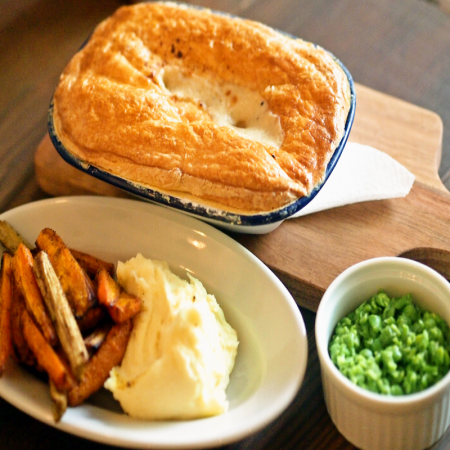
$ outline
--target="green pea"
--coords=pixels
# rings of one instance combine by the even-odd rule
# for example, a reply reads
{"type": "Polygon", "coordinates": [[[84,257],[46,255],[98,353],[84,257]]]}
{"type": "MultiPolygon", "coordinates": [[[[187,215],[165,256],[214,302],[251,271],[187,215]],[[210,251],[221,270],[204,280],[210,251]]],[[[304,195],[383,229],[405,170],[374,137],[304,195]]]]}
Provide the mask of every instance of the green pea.
{"type": "Polygon", "coordinates": [[[418,378],[417,374],[411,370],[408,370],[405,379],[403,383],[403,387],[406,394],[414,393],[415,392],[417,388],[418,378]]]}
{"type": "Polygon", "coordinates": [[[383,313],[383,318],[386,319],[387,319],[394,316],[395,312],[395,306],[393,305],[387,305],[383,313]]]}
{"type": "Polygon", "coordinates": [[[416,308],[413,304],[409,304],[411,305],[406,306],[403,311],[403,314],[407,317],[413,322],[415,322],[418,318],[419,313],[418,312],[416,308]]]}
{"type": "Polygon", "coordinates": [[[358,334],[354,331],[352,330],[345,335],[343,340],[344,342],[350,350],[353,350],[354,348],[359,346],[359,338],[358,334]]]}
{"type": "Polygon", "coordinates": [[[391,344],[392,343],[394,338],[397,334],[398,329],[395,327],[389,324],[388,326],[384,328],[381,332],[380,337],[381,344],[385,347],[391,344]]]}
{"type": "MultiPolygon", "coordinates": [[[[407,339],[410,334],[410,329],[408,325],[402,322],[401,324],[399,323],[400,338],[402,342],[406,343],[407,339]]],[[[400,322],[400,317],[399,320],[400,322]]]]}
{"type": "Polygon", "coordinates": [[[417,347],[421,350],[424,350],[428,348],[429,342],[429,337],[428,332],[425,328],[422,333],[416,336],[416,343],[417,347]]]}
{"type": "Polygon", "coordinates": [[[432,317],[424,317],[424,328],[427,329],[431,329],[436,327],[436,320],[432,317]]]}
{"type": "Polygon", "coordinates": [[[430,329],[429,330],[430,339],[431,339],[440,343],[443,343],[444,341],[444,335],[440,328],[436,327],[434,327],[430,329]]]}
{"type": "Polygon", "coordinates": [[[360,353],[360,355],[364,357],[366,359],[373,359],[373,352],[368,348],[363,348],[360,353]]]}
{"type": "Polygon", "coordinates": [[[382,324],[382,320],[380,316],[372,314],[372,315],[369,316],[369,322],[371,329],[374,333],[378,333],[381,329],[382,324]]]}
{"type": "Polygon", "coordinates": [[[385,308],[390,303],[390,299],[386,293],[382,291],[380,291],[375,297],[376,301],[376,305],[377,304],[383,308],[385,308]]]}
{"type": "Polygon", "coordinates": [[[412,304],[412,299],[410,295],[408,295],[400,298],[393,302],[394,304],[395,309],[400,310],[402,310],[407,306],[412,304]]]}
{"type": "Polygon", "coordinates": [[[373,340],[373,342],[372,349],[375,353],[380,351],[383,347],[383,345],[380,338],[377,338],[373,340]]]}
{"type": "Polygon", "coordinates": [[[397,365],[394,360],[393,357],[392,351],[390,349],[386,349],[381,351],[381,356],[383,363],[384,366],[387,370],[387,372],[391,372],[397,369],[397,365]]]}
{"type": "Polygon", "coordinates": [[[412,321],[411,321],[410,317],[409,317],[402,313],[403,314],[400,314],[397,320],[397,323],[399,327],[407,326],[409,328],[411,324],[412,321]]]}
{"type": "Polygon", "coordinates": [[[394,395],[399,396],[404,394],[403,390],[401,386],[397,384],[396,384],[391,387],[391,395],[394,395]]]}
{"type": "Polygon", "coordinates": [[[412,330],[416,333],[421,333],[424,329],[424,324],[422,319],[420,317],[417,321],[412,324],[412,330]]]}
{"type": "Polygon", "coordinates": [[[395,370],[389,373],[389,379],[393,382],[391,383],[396,384],[400,385],[404,379],[405,375],[405,371],[402,369],[398,370],[395,370]]]}

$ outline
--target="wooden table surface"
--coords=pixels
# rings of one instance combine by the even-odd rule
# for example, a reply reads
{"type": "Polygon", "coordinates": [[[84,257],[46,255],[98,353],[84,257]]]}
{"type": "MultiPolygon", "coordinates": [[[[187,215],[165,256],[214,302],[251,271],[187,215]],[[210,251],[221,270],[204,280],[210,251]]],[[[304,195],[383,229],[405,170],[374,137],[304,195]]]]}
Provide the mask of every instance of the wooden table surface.
{"type": "MultiPolygon", "coordinates": [[[[203,0],[194,3],[257,20],[319,44],[331,51],[349,68],[356,82],[431,110],[440,115],[444,124],[442,159],[436,162],[444,185],[450,188],[450,87],[448,81],[450,70],[450,16],[432,2],[416,0],[380,0],[376,2],[367,0],[317,0],[313,2],[304,0],[203,0]]],[[[46,130],[46,115],[49,101],[60,73],[69,59],[97,23],[123,3],[115,0],[0,0],[0,212],[48,196],[37,186],[33,161],[34,153],[46,130]]],[[[329,419],[323,399],[320,370],[314,339],[315,313],[301,307],[308,332],[309,357],[305,380],[295,400],[281,416],[263,430],[244,440],[223,448],[236,450],[251,449],[349,449],[354,448],[340,434],[329,419]]],[[[98,450],[112,448],[63,433],[33,419],[0,399],[0,448],[29,449],[73,449],[98,450]]],[[[450,431],[432,448],[443,449],[450,447],[450,431]]]]}

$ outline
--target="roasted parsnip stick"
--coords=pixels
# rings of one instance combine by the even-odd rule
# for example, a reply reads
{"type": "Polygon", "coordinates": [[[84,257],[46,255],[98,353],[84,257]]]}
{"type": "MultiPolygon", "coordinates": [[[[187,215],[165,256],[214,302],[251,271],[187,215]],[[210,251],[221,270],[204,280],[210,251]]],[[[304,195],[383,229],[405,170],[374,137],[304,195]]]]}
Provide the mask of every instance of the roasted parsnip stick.
{"type": "Polygon", "coordinates": [[[8,358],[12,353],[11,330],[10,312],[13,294],[13,277],[11,264],[12,256],[5,252],[2,257],[2,262],[0,276],[0,377],[3,375],[8,358]]]}
{"type": "Polygon", "coordinates": [[[55,423],[59,422],[67,409],[68,404],[67,393],[59,391],[58,389],[51,379],[49,381],[50,393],[54,406],[54,412],[53,412],[55,423]]]}
{"type": "Polygon", "coordinates": [[[82,368],[88,359],[88,352],[74,316],[57,276],[46,253],[42,251],[36,255],[34,260],[33,269],[42,295],[52,320],[55,325],[56,331],[62,348],[68,360],[73,373],[77,378],[80,376],[82,368]]]}
{"type": "Polygon", "coordinates": [[[112,327],[103,343],[98,350],[92,357],[85,366],[82,374],[80,382],[68,391],[68,402],[69,406],[75,406],[80,404],[92,394],[101,388],[108,377],[110,370],[121,362],[131,333],[132,327],[131,320],[121,324],[117,324],[112,327]]]}
{"type": "Polygon", "coordinates": [[[32,249],[32,245],[22,236],[8,223],[6,221],[0,220],[0,241],[6,249],[7,249],[13,254],[15,253],[20,243],[26,246],[27,248],[32,249]]]}
{"type": "Polygon", "coordinates": [[[20,244],[12,260],[12,264],[15,281],[24,298],[27,309],[38,325],[48,343],[52,346],[56,345],[57,337],[54,327],[45,307],[45,305],[33,271],[33,258],[29,249],[22,244],[20,244]]]}
{"type": "Polygon", "coordinates": [[[95,305],[96,299],[92,286],[88,277],[74,257],[70,250],[56,232],[48,228],[42,230],[37,239],[36,244],[39,249],[45,251],[48,255],[52,265],[59,279],[65,294],[74,313],[77,318],[82,317],[88,309],[95,305]]]}
{"type": "Polygon", "coordinates": [[[22,317],[23,333],[28,345],[35,356],[39,365],[46,371],[49,377],[59,391],[65,392],[72,387],[74,381],[71,374],[67,370],[58,355],[45,339],[31,317],[25,308],[23,312],[22,317]]]}

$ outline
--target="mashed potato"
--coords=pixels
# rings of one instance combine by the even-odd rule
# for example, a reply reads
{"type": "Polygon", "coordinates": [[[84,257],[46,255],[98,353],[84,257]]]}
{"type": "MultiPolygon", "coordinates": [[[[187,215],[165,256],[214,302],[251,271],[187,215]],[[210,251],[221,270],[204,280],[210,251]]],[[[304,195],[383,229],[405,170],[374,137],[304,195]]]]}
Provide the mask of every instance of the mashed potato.
{"type": "Polygon", "coordinates": [[[142,310],[135,319],[133,331],[121,366],[113,369],[105,385],[119,402],[126,413],[133,417],[152,420],[175,419],[190,419],[220,414],[226,411],[228,407],[225,390],[229,382],[229,376],[233,368],[238,346],[237,334],[226,321],[223,312],[213,296],[207,293],[201,282],[190,276],[190,282],[181,279],[169,270],[167,263],[149,260],[139,254],[125,263],[119,262],[117,270],[118,281],[126,291],[141,298],[143,302],[142,310]]]}

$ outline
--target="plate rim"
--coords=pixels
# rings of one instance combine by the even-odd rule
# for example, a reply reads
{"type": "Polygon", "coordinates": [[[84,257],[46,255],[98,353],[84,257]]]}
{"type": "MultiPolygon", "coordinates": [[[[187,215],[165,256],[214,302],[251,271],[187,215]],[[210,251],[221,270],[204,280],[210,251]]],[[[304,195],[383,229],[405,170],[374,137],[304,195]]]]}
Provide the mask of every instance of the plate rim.
{"type": "MultiPolygon", "coordinates": [[[[0,220],[6,220],[17,213],[21,214],[29,208],[38,208],[42,205],[57,208],[60,203],[70,203],[75,206],[86,203],[101,204],[113,209],[116,205],[132,205],[139,210],[148,210],[149,215],[156,215],[174,221],[179,225],[207,233],[211,239],[225,245],[233,251],[239,253],[266,272],[271,280],[285,295],[286,306],[292,311],[297,330],[302,335],[297,337],[298,344],[305,356],[296,376],[296,384],[291,386],[288,393],[284,392],[285,398],[270,414],[266,414],[259,423],[253,423],[249,429],[241,429],[236,432],[217,438],[179,443],[147,440],[134,440],[129,438],[119,439],[115,436],[113,441],[107,436],[96,433],[91,430],[87,432],[72,424],[64,422],[64,418],[59,424],[55,424],[49,411],[42,416],[32,409],[37,407],[42,414],[42,406],[33,404],[29,407],[24,407],[16,402],[3,392],[3,380],[0,380],[0,396],[14,406],[43,423],[71,434],[86,438],[101,443],[117,446],[137,448],[158,448],[162,449],[215,447],[238,441],[255,433],[277,418],[289,405],[293,400],[301,387],[305,375],[308,356],[308,349],[306,329],[302,315],[292,296],[281,282],[267,266],[247,249],[227,235],[208,224],[191,217],[163,207],[142,202],[138,200],[108,197],[88,196],[74,196],[70,197],[59,197],[40,200],[19,206],[0,214],[0,220]]],[[[90,405],[86,405],[88,409],[97,407],[90,405]]]]}

